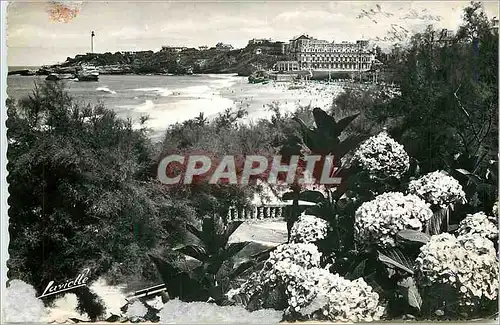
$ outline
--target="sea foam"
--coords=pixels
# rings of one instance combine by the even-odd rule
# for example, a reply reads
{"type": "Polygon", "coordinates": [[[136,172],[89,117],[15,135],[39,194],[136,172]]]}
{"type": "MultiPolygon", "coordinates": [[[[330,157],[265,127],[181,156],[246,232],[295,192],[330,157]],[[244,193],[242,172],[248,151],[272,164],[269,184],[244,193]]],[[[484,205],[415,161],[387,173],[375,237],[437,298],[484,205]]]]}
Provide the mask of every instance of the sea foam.
{"type": "Polygon", "coordinates": [[[168,88],[164,87],[151,87],[149,88],[141,88],[133,89],[133,91],[143,92],[150,93],[154,93],[163,97],[167,97],[171,95],[173,93],[168,88]]]}
{"type": "Polygon", "coordinates": [[[112,94],[116,94],[116,91],[114,91],[105,86],[101,87],[96,88],[96,91],[104,92],[112,94]]]}

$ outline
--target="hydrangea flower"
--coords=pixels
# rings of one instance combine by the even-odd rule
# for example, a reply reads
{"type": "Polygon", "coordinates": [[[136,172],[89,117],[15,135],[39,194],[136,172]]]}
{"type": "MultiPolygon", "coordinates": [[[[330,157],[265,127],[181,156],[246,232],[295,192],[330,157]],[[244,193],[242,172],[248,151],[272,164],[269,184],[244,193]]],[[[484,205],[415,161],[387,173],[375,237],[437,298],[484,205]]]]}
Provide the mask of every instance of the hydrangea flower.
{"type": "Polygon", "coordinates": [[[273,267],[276,263],[281,262],[285,262],[289,264],[295,264],[306,268],[319,267],[320,262],[321,254],[318,249],[314,244],[308,243],[290,243],[288,244],[283,244],[278,246],[275,250],[270,253],[270,257],[266,262],[266,266],[273,267]]]}
{"type": "Polygon", "coordinates": [[[230,300],[237,294],[244,292],[250,296],[256,293],[268,292],[263,290],[264,286],[273,290],[283,290],[289,309],[302,315],[322,319],[346,321],[366,321],[379,320],[385,309],[379,305],[379,297],[362,278],[352,281],[343,278],[337,274],[332,274],[328,270],[319,268],[319,253],[315,253],[314,263],[308,263],[311,259],[298,258],[290,259],[290,253],[297,252],[303,255],[307,255],[314,250],[312,244],[285,244],[278,248],[267,262],[262,270],[253,274],[250,279],[237,289],[230,290],[227,295],[230,300]]]}
{"type": "Polygon", "coordinates": [[[461,221],[457,230],[457,235],[472,235],[476,234],[481,236],[492,240],[498,237],[498,228],[496,224],[491,221],[496,219],[489,217],[483,212],[479,212],[474,214],[469,214],[465,219],[461,221]]]}
{"type": "Polygon", "coordinates": [[[459,203],[466,203],[465,193],[457,180],[441,171],[436,171],[423,176],[417,180],[411,181],[408,187],[408,191],[410,194],[414,194],[431,204],[442,207],[459,203]]]}
{"type": "Polygon", "coordinates": [[[428,204],[415,195],[407,195],[397,192],[388,192],[377,196],[374,200],[363,203],[357,210],[355,214],[355,222],[356,238],[359,242],[363,243],[367,242],[377,244],[382,247],[391,247],[395,246],[395,236],[400,230],[408,229],[422,231],[427,221],[431,218],[433,214],[428,204]]]}
{"type": "Polygon", "coordinates": [[[360,145],[354,154],[353,158],[353,162],[368,172],[371,178],[376,179],[382,179],[390,177],[394,177],[398,179],[409,169],[409,157],[402,145],[398,143],[389,136],[387,132],[383,131],[377,135],[370,138],[360,145]]]}
{"type": "Polygon", "coordinates": [[[275,250],[270,253],[269,259],[265,262],[262,270],[253,273],[248,280],[243,283],[240,287],[230,290],[226,295],[230,301],[237,294],[245,293],[250,296],[261,293],[265,287],[273,287],[280,283],[283,283],[283,269],[295,269],[299,267],[306,269],[317,267],[320,265],[321,254],[315,245],[310,243],[291,243],[277,246],[275,250]]]}
{"type": "Polygon", "coordinates": [[[319,268],[304,269],[298,266],[290,267],[278,264],[278,268],[282,274],[281,278],[284,282],[286,286],[286,294],[289,306],[292,310],[306,316],[311,316],[316,313],[318,319],[327,319],[335,321],[370,321],[380,319],[384,311],[383,307],[379,306],[379,296],[372,289],[362,278],[352,281],[346,279],[336,274],[332,274],[327,270],[319,268]]]}
{"type": "Polygon", "coordinates": [[[334,321],[368,322],[373,321],[378,321],[385,311],[384,307],[379,305],[379,295],[361,278],[352,281],[342,278],[336,274],[331,281],[333,284],[327,295],[328,299],[328,303],[321,311],[323,315],[327,315],[327,319],[334,321]]]}
{"type": "Polygon", "coordinates": [[[498,295],[498,287],[499,265],[492,242],[478,235],[455,236],[447,233],[432,236],[430,241],[421,247],[421,251],[416,261],[416,268],[419,273],[419,281],[422,286],[430,287],[448,283],[456,292],[460,300],[460,306],[480,306],[482,300],[496,300],[498,295]]]}
{"type": "Polygon", "coordinates": [[[311,243],[325,238],[327,234],[328,230],[328,222],[320,218],[310,215],[302,214],[299,218],[294,224],[290,232],[290,240],[295,243],[311,243]]]}

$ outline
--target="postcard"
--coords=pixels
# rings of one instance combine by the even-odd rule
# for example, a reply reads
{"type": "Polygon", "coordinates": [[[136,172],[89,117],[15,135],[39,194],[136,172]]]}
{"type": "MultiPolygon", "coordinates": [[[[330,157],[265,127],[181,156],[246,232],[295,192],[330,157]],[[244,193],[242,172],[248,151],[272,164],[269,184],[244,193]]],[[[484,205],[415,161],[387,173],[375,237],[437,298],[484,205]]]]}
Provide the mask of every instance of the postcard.
{"type": "Polygon", "coordinates": [[[316,322],[320,323],[477,321],[498,323],[499,268],[498,227],[498,53],[499,4],[495,1],[179,1],[20,1],[2,2],[2,108],[1,113],[2,323],[145,323],[206,324],[316,322]]]}

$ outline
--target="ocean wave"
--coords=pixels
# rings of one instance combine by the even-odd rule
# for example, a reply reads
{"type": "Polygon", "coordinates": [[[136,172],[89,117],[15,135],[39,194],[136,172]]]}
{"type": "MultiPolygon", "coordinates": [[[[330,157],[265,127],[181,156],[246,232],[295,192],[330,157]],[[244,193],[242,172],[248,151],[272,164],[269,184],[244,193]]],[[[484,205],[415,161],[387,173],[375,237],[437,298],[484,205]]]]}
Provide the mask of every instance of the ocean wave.
{"type": "Polygon", "coordinates": [[[210,82],[211,86],[217,89],[228,88],[232,86],[242,79],[243,78],[236,75],[210,75],[208,76],[213,79],[210,82]]]}
{"type": "Polygon", "coordinates": [[[101,87],[96,88],[96,91],[99,91],[108,93],[112,94],[116,94],[116,91],[114,91],[105,86],[101,87]]]}
{"type": "Polygon", "coordinates": [[[206,85],[200,85],[198,86],[190,86],[182,88],[178,88],[173,90],[173,94],[180,97],[196,97],[205,98],[210,97],[215,95],[213,89],[206,85]]]}
{"type": "Polygon", "coordinates": [[[150,111],[154,110],[156,106],[152,100],[146,100],[144,103],[137,106],[134,106],[133,109],[136,112],[146,112],[150,113],[150,111]]]}
{"type": "MultiPolygon", "coordinates": [[[[208,117],[215,115],[233,106],[233,101],[219,96],[214,96],[210,98],[190,99],[185,99],[170,103],[156,104],[148,100],[144,103],[134,108],[133,111],[137,113],[146,113],[150,117],[146,123],[147,127],[152,129],[154,133],[163,134],[168,127],[176,123],[181,123],[187,120],[195,118],[201,113],[208,117]]],[[[140,127],[139,123],[136,123],[135,128],[140,127]]]]}
{"type": "Polygon", "coordinates": [[[166,97],[171,95],[173,93],[168,88],[164,87],[152,87],[150,88],[141,88],[133,89],[133,91],[137,91],[151,93],[155,93],[163,97],[166,97]]]}

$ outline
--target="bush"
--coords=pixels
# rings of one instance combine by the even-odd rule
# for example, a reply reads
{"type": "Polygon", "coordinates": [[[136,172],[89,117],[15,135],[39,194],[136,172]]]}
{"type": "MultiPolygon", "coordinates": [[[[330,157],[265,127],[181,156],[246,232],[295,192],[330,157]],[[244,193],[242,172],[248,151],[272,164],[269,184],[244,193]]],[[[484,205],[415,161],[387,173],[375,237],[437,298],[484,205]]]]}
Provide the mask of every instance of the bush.
{"type": "MultiPolygon", "coordinates": [[[[159,183],[149,179],[149,170],[152,163],[152,148],[145,129],[133,130],[131,121],[118,120],[114,112],[101,106],[82,106],[69,97],[61,83],[47,83],[36,87],[32,95],[18,102],[9,101],[8,106],[8,166],[10,234],[9,255],[9,277],[21,279],[33,285],[40,295],[49,282],[61,283],[74,278],[85,268],[91,268],[90,283],[113,269],[117,277],[140,274],[148,281],[158,281],[152,262],[144,258],[147,252],[175,242],[183,231],[175,230],[166,221],[174,221],[180,228],[190,216],[189,207],[181,202],[168,199],[159,183]]],[[[105,311],[93,293],[85,286],[74,290],[79,299],[79,308],[88,314],[91,319],[95,319],[105,311]]],[[[49,303],[59,295],[44,298],[49,303]]]]}

